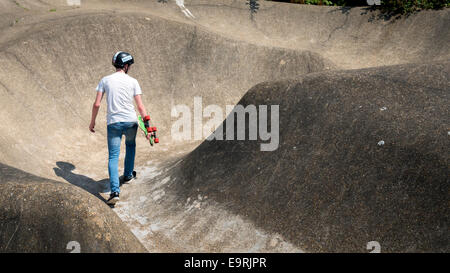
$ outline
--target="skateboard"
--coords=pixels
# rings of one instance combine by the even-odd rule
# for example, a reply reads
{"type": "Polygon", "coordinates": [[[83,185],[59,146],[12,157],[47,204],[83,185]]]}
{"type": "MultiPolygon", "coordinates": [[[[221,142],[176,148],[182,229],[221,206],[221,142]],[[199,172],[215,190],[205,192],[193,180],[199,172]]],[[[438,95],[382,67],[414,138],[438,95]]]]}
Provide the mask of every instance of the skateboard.
{"type": "Polygon", "coordinates": [[[156,143],[159,143],[159,140],[156,135],[157,129],[156,127],[151,127],[150,124],[150,116],[147,115],[147,116],[143,118],[139,115],[138,116],[138,124],[140,129],[144,132],[144,133],[146,137],[149,133],[150,135],[149,141],[151,146],[152,146],[156,143]]]}

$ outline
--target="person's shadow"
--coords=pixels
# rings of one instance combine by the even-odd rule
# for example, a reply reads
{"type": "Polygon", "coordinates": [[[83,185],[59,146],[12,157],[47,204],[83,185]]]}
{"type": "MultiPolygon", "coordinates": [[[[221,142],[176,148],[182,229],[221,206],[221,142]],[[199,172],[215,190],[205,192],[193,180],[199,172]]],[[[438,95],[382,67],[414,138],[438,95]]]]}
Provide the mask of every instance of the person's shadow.
{"type": "Polygon", "coordinates": [[[53,168],[54,171],[57,176],[61,177],[70,183],[83,189],[87,191],[103,201],[106,201],[104,197],[99,193],[106,193],[110,191],[109,179],[104,179],[97,181],[93,180],[93,179],[83,175],[76,174],[72,172],[76,167],[71,163],[58,161],[56,163],[57,167],[53,168]]]}

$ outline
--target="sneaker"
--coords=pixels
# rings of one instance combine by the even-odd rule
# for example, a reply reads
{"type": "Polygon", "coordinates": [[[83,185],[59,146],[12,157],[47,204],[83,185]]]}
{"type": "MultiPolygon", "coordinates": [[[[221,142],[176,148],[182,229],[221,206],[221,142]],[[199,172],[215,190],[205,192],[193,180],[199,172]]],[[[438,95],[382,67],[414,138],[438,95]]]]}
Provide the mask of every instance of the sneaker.
{"type": "Polygon", "coordinates": [[[120,199],[119,197],[119,193],[115,192],[114,192],[110,194],[110,198],[107,200],[107,204],[111,205],[115,205],[120,199]]]}
{"type": "Polygon", "coordinates": [[[132,176],[128,177],[124,177],[123,179],[123,183],[127,183],[134,179],[136,179],[136,171],[133,171],[132,174],[132,176]]]}

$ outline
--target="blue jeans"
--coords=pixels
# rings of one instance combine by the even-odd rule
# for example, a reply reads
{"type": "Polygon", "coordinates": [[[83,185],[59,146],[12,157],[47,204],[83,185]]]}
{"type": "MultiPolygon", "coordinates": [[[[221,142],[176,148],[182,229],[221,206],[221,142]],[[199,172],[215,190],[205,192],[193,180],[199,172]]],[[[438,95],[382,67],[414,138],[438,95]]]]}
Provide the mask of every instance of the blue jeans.
{"type": "Polygon", "coordinates": [[[122,135],[125,135],[126,153],[124,165],[124,176],[127,177],[132,176],[132,172],[134,169],[134,165],[136,145],[135,141],[137,130],[138,125],[134,122],[117,122],[107,126],[107,131],[108,149],[109,155],[108,168],[110,180],[111,192],[120,192],[119,184],[118,165],[122,135]]]}

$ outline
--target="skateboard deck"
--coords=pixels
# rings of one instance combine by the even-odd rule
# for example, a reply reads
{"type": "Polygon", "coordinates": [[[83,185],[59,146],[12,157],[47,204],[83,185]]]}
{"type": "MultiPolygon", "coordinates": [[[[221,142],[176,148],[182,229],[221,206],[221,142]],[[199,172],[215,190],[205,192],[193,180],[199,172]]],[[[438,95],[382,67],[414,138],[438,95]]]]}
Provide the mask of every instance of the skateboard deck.
{"type": "Polygon", "coordinates": [[[146,137],[150,134],[149,142],[152,147],[155,143],[159,143],[159,140],[156,135],[157,129],[156,127],[151,127],[150,124],[150,118],[148,121],[149,126],[146,128],[144,119],[139,115],[138,116],[138,123],[139,127],[144,133],[146,137]]]}

